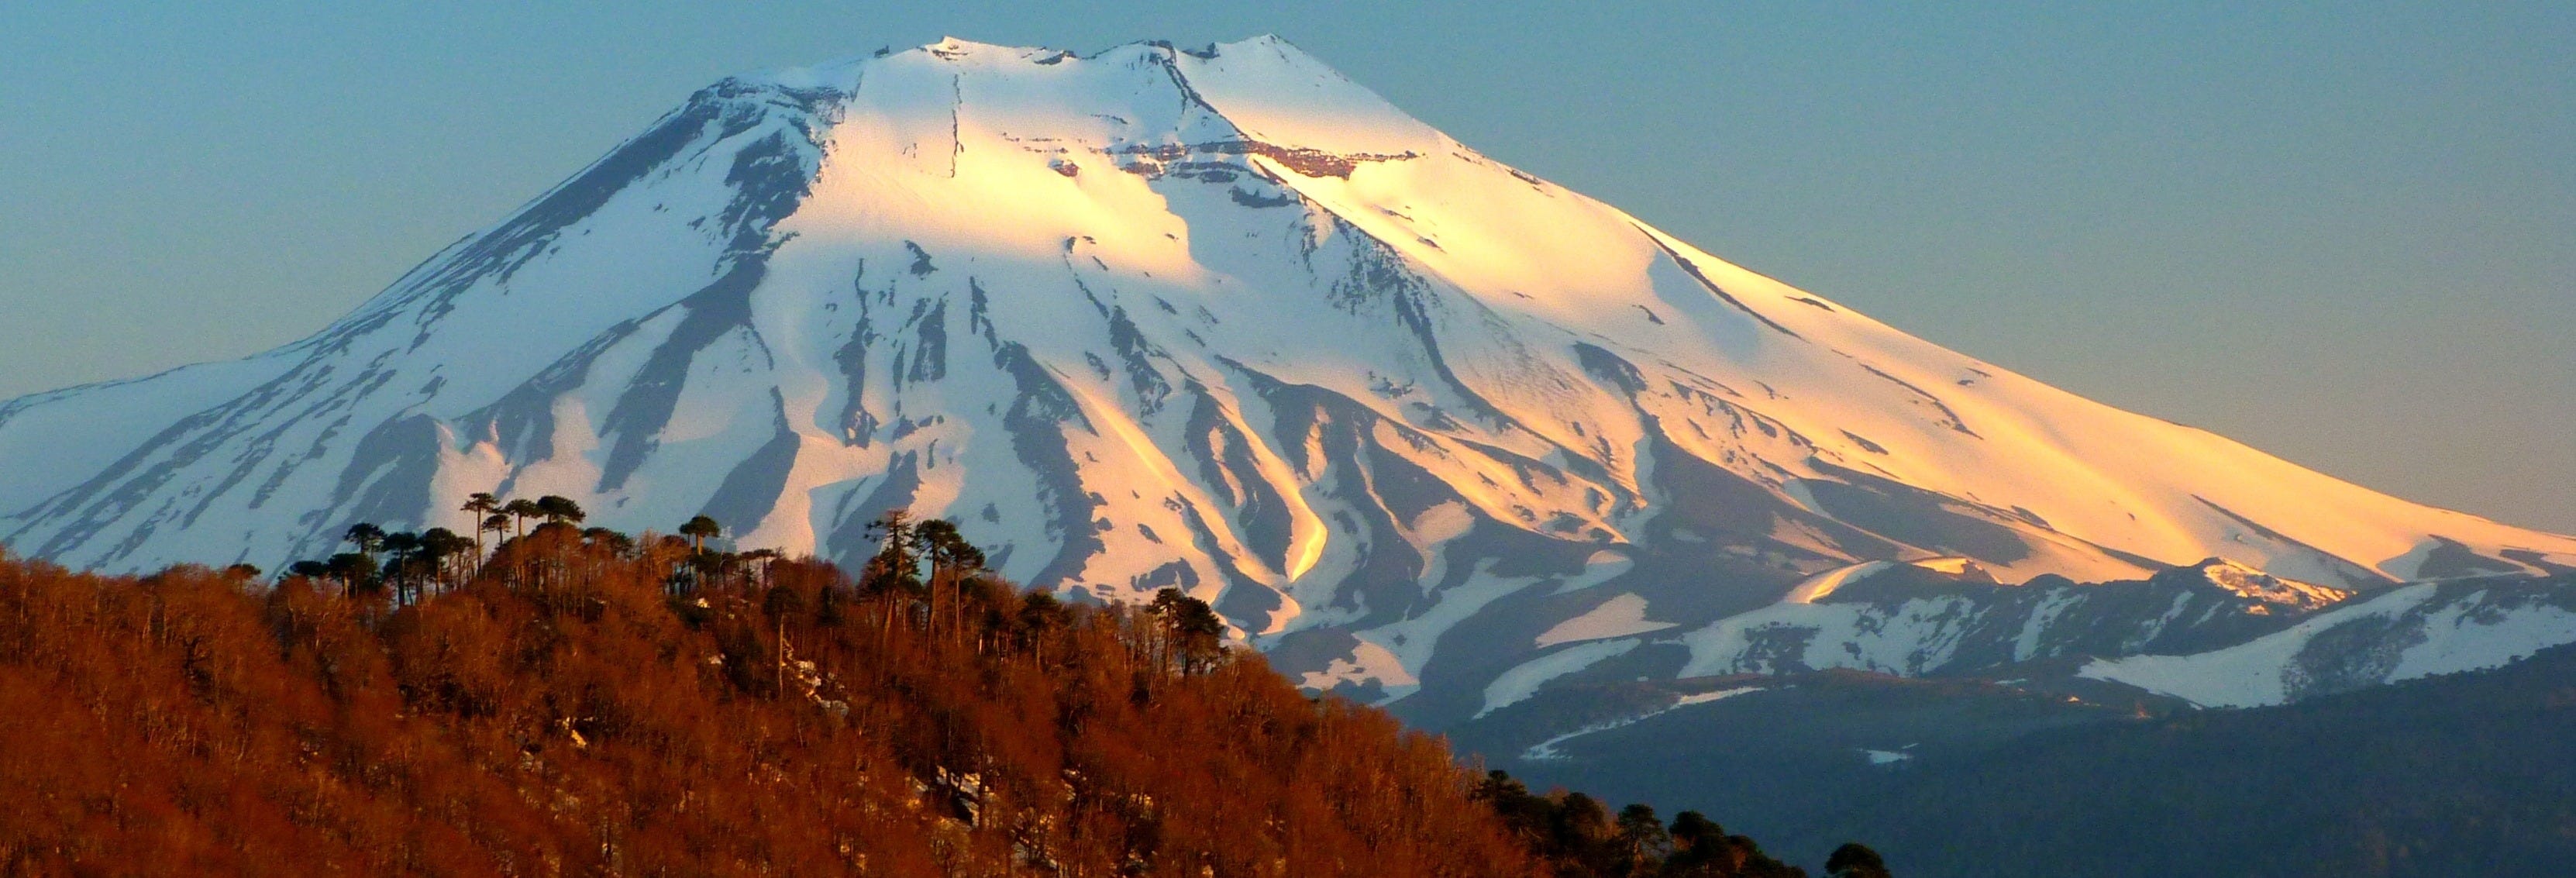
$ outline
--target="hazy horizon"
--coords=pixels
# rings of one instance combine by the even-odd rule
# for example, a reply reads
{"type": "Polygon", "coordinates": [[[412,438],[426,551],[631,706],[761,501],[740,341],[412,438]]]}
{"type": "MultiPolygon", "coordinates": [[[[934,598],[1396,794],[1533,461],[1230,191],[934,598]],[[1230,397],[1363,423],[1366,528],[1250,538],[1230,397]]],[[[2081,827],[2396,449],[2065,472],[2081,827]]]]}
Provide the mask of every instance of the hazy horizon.
{"type": "Polygon", "coordinates": [[[22,91],[0,153],[0,398],[255,353],[315,332],[451,241],[492,224],[720,76],[930,42],[942,36],[1088,51],[1150,38],[1192,45],[1274,31],[1477,150],[1615,205],[1727,259],[1846,303],[1898,328],[2103,402],[2213,431],[2372,489],[2522,525],[2576,533],[2576,366],[2564,328],[2576,324],[2575,80],[2553,49],[2576,32],[2576,11],[2386,7],[2371,15],[2198,9],[1936,12],[1814,9],[1528,10],[1517,16],[1327,6],[1276,16],[1127,4],[1011,11],[851,10],[802,3],[723,11],[670,4],[597,12],[528,12],[500,6],[370,13],[296,5],[135,6],[0,11],[0,74],[22,91]]]}

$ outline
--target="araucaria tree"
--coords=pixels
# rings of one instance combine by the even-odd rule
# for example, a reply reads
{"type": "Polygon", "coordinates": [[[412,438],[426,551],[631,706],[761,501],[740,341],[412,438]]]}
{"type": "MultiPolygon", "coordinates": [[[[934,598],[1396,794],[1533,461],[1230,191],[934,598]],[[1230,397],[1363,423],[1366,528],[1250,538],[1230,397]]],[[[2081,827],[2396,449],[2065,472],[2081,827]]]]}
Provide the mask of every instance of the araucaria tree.
{"type": "Polygon", "coordinates": [[[511,517],[514,529],[514,536],[525,536],[525,520],[546,516],[544,510],[534,501],[522,498],[508,500],[501,508],[501,513],[511,517]]]}
{"type": "Polygon", "coordinates": [[[690,539],[692,552],[703,552],[706,540],[720,536],[721,526],[711,517],[697,514],[679,527],[678,533],[690,539]]]}
{"type": "MultiPolygon", "coordinates": [[[[185,567],[142,579],[90,577],[0,558],[0,791],[0,874],[229,874],[294,868],[362,874],[807,874],[1029,876],[1470,876],[1543,874],[1490,810],[1469,799],[1467,778],[1437,739],[1405,732],[1379,711],[1305,696],[1251,658],[1160,682],[1140,701],[1127,649],[1161,623],[1117,607],[1067,607],[1011,590],[960,589],[939,637],[913,624],[882,630],[836,610],[856,583],[813,559],[770,558],[768,575],[672,596],[662,585],[692,549],[685,540],[627,542],[554,527],[502,546],[483,576],[407,603],[329,595],[300,573],[256,591],[231,574],[185,567]],[[566,559],[541,590],[521,579],[523,553],[566,559]]],[[[408,557],[432,559],[434,536],[424,531],[408,557]]]]}
{"type": "MultiPolygon", "coordinates": [[[[1227,627],[1204,600],[1167,588],[1145,605],[1073,605],[999,581],[956,525],[890,511],[875,522],[880,544],[859,579],[816,560],[706,546],[713,522],[640,543],[535,500],[548,524],[494,547],[491,564],[444,590],[411,587],[449,574],[443,560],[471,543],[442,528],[409,535],[353,528],[360,551],[293,565],[272,590],[246,588],[245,573],[188,568],[114,581],[0,559],[0,791],[0,873],[243,872],[287,861],[361,874],[407,873],[764,874],[1072,876],[1320,875],[1784,878],[1796,873],[1691,813],[1665,831],[1642,805],[1611,816],[1581,794],[1533,795],[1499,774],[1478,784],[1437,738],[1404,731],[1384,712],[1298,691],[1251,651],[1226,649],[1227,627]],[[393,554],[389,577],[376,577],[376,550],[393,554]],[[925,608],[923,568],[937,587],[925,608]],[[845,611],[862,600],[878,618],[845,611]]],[[[1876,857],[1843,851],[1840,872],[1878,878],[1876,857]]]]}
{"type": "Polygon", "coordinates": [[[468,514],[469,527],[474,531],[473,547],[478,565],[483,554],[482,534],[488,530],[494,530],[490,525],[490,519],[502,508],[502,503],[494,494],[487,492],[478,492],[470,494],[460,510],[468,514]]]}

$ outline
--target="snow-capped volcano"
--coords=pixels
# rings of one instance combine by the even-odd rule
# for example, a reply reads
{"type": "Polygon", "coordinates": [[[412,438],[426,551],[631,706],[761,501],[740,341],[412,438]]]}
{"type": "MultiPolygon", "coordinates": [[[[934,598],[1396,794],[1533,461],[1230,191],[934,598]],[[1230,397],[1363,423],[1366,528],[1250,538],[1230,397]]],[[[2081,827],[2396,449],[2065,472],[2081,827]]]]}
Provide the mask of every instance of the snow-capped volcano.
{"type": "Polygon", "coordinates": [[[2340,588],[2576,562],[2576,541],[2394,499],[2306,470],[2212,434],[2112,409],[1914,338],[1824,299],[1717,259],[1611,207],[1475,153],[1275,37],[1192,50],[1140,43],[1090,55],[959,42],[720,82],[501,224],[456,243],[314,337],[253,358],[21,398],[0,406],[0,537],[16,550],[77,565],[128,570],[185,561],[270,565],[328,553],[348,523],[464,528],[467,493],[572,496],[601,524],[640,532],[711,514],[738,543],[848,559],[869,551],[862,525],[893,505],[957,519],[1011,577],[1109,600],[1175,584],[1207,598],[1294,674],[1398,694],[1479,652],[1511,653],[1603,601],[1551,600],[1582,588],[1622,593],[1612,629],[1692,627],[1776,601],[1802,579],[1862,562],[1959,558],[2007,583],[2046,573],[2104,581],[2219,555],[2282,578],[2340,588]]]}

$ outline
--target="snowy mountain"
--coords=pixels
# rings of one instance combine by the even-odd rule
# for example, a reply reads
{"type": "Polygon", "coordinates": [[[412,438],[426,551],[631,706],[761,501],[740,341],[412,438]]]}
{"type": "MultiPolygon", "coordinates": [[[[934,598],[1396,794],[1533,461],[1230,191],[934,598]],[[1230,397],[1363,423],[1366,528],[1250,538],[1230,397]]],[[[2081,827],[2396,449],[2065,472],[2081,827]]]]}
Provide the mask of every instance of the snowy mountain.
{"type": "Polygon", "coordinates": [[[2282,704],[2389,683],[2495,668],[2526,659],[2546,648],[2576,642],[2576,582],[2472,581],[2414,584],[2317,615],[2285,630],[2224,648],[2191,654],[2150,654],[2094,659],[2077,671],[2084,678],[2117,682],[2207,707],[2249,707],[2282,704]]]}
{"type": "MultiPolygon", "coordinates": [[[[2576,578],[2560,577],[2453,581],[2423,586],[2430,599],[2396,598],[2434,613],[2321,613],[2296,662],[2308,675],[2286,704],[2258,706],[2265,698],[2211,700],[2206,711],[2189,702],[2103,681],[2043,676],[2073,665],[2040,661],[1979,676],[1900,677],[1852,671],[1654,681],[1605,678],[1544,693],[1448,731],[1450,741],[1537,787],[1572,785],[1611,801],[1638,800],[1726,815],[1729,830],[1783,839],[1781,848],[1811,857],[1861,837],[1910,875],[1997,875],[1997,861],[2052,864],[2034,871],[2055,875],[2558,875],[2565,871],[2564,815],[2576,770],[2564,742],[2576,704],[2576,645],[2544,649],[2492,670],[2402,678],[2438,666],[2427,658],[2470,659],[2459,647],[2534,642],[2499,619],[2565,617],[2576,578]],[[2532,612],[2541,585],[2554,587],[2561,610],[2532,612]],[[2343,625],[2368,614],[2389,623],[2343,625]]],[[[2265,683],[2258,662],[2177,677],[2199,683],[2265,683]]]]}
{"type": "MultiPolygon", "coordinates": [[[[1618,596],[1540,636],[1514,665],[1492,677],[1466,720],[1481,720],[1555,689],[1567,691],[1653,679],[1665,693],[1611,719],[1623,722],[1693,704],[1695,680],[1764,687],[1791,685],[1825,670],[1900,677],[1995,681],[2014,688],[2069,689],[2109,703],[2137,693],[2176,698],[2194,707],[2246,707],[2278,704],[2427,676],[2492,669],[2576,640],[2576,577],[2477,577],[2383,589],[2367,595],[2282,579],[2215,558],[2133,581],[2081,584],[2051,576],[2010,587],[1923,565],[1869,562],[1814,576],[1772,606],[1729,616],[1695,629],[1620,626],[1625,609],[1618,596]]],[[[1416,720],[1455,725],[1458,698],[1451,696],[1403,706],[1416,720]]],[[[1579,731],[1601,721],[1581,710],[1552,710],[1552,728],[1579,731]]]]}
{"type": "Polygon", "coordinates": [[[1726,617],[1696,629],[1667,629],[1642,633],[1602,624],[1622,610],[1617,597],[1537,638],[1537,655],[1498,676],[1487,688],[1476,717],[1510,706],[1560,678],[1620,681],[1644,674],[1658,679],[1755,675],[1784,677],[1837,668],[1906,677],[1990,674],[2025,663],[2065,657],[2175,656],[2234,645],[2290,627],[2301,615],[2351,597],[2353,593],[2276,579],[2215,558],[2194,566],[2173,568],[2143,580],[2082,585],[2053,576],[2010,587],[1922,565],[1868,562],[1813,576],[1775,605],[1726,617]]]}
{"type": "MultiPolygon", "coordinates": [[[[1274,37],[1191,50],[1148,42],[1088,55],[958,42],[719,82],[504,222],[453,244],[320,333],[265,355],[0,403],[0,541],[64,564],[130,571],[175,562],[279,564],[328,553],[349,523],[463,528],[467,493],[572,496],[601,524],[639,532],[710,514],[737,543],[850,559],[868,551],[863,524],[890,506],[955,518],[1012,578],[1106,601],[1176,585],[1210,601],[1292,676],[1368,697],[1429,696],[1428,715],[1467,716],[1527,663],[1662,633],[1688,652],[1666,675],[1759,665],[1759,624],[1812,625],[1804,664],[1829,643],[1917,671],[1959,653],[1929,642],[1865,645],[1874,610],[1841,598],[1858,570],[1917,564],[1995,581],[2136,579],[2205,557],[2241,562],[2164,596],[2180,615],[2143,617],[2066,586],[1904,605],[1973,628],[2093,612],[2107,620],[2066,643],[2182,637],[2211,625],[2264,627],[2396,582],[2576,565],[2576,540],[2412,504],[2308,471],[2218,436],[2103,406],[1909,336],[1832,302],[1712,257],[1622,212],[1475,153],[1274,37]]],[[[2147,680],[2147,666],[2110,664],[2104,676],[2147,680]]]]}

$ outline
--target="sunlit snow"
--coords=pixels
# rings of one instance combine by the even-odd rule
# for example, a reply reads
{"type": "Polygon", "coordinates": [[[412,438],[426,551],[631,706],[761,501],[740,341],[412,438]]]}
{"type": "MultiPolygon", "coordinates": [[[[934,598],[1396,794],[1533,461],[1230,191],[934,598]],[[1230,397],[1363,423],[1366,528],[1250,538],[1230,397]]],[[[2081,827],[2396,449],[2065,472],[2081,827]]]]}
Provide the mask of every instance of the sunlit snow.
{"type": "MultiPolygon", "coordinates": [[[[1745,647],[1765,624],[1816,626],[1806,663],[1907,673],[1947,653],[1938,599],[1875,616],[1825,599],[1876,563],[1929,562],[2016,583],[2047,572],[2097,582],[2218,555],[2314,589],[2372,588],[2415,575],[2448,547],[2502,570],[2576,561],[2576,542],[2375,494],[2208,433],[2103,406],[1897,331],[1833,302],[1713,257],[1624,213],[1459,145],[1281,39],[1264,37],[1193,52],[1145,42],[1085,55],[959,41],[719,82],[519,213],[439,254],[312,338],[245,360],[0,402],[0,536],[14,551],[108,571],[241,560],[271,568],[332,552],[349,523],[459,527],[466,494],[565,494],[605,526],[645,532],[711,514],[738,544],[852,560],[868,550],[865,522],[894,505],[957,520],[1010,577],[1091,599],[1132,601],[1169,586],[1203,597],[1265,647],[1322,628],[1361,644],[1311,650],[1308,683],[1412,691],[1439,652],[1489,650],[1478,666],[1504,669],[1674,627],[1696,673],[1751,669],[1745,647]],[[1572,618],[1494,620],[1593,589],[1619,593],[1572,618]]],[[[1481,706],[1512,702],[1544,665],[1496,687],[1481,706]]]]}

